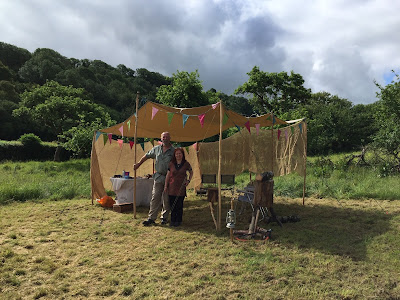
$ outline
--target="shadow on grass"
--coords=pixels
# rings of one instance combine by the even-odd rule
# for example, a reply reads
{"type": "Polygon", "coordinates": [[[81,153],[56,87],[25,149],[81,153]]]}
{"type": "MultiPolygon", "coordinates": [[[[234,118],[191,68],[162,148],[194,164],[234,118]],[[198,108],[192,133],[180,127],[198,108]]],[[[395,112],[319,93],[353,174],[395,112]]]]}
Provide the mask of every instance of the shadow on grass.
{"type": "MultiPolygon", "coordinates": [[[[302,221],[294,223],[284,223],[282,228],[276,223],[259,222],[258,226],[267,229],[272,229],[272,239],[277,243],[291,247],[313,249],[327,254],[348,257],[357,261],[367,259],[367,245],[373,238],[383,234],[389,230],[392,215],[384,213],[381,208],[377,210],[346,207],[346,201],[341,201],[340,207],[319,204],[305,205],[289,203],[280,203],[278,199],[274,205],[274,210],[278,216],[298,215],[302,221]]],[[[185,200],[182,226],[178,228],[171,228],[171,230],[180,230],[208,235],[225,236],[229,239],[229,231],[226,227],[225,217],[230,207],[230,199],[224,199],[222,207],[221,226],[222,230],[217,232],[212,219],[208,202],[203,198],[191,197],[191,200],[185,200]]],[[[251,208],[247,207],[242,215],[237,215],[236,229],[247,229],[249,225],[251,216],[251,208]]],[[[140,207],[137,212],[147,217],[148,208],[140,207]]],[[[217,205],[214,205],[215,218],[218,218],[217,205]]]]}
{"type": "MultiPolygon", "coordinates": [[[[383,234],[389,230],[392,215],[384,213],[381,208],[377,210],[346,207],[346,201],[342,201],[340,207],[325,205],[306,205],[287,203],[280,203],[278,199],[274,205],[274,210],[278,216],[298,215],[302,221],[294,223],[284,223],[282,228],[276,223],[268,223],[261,221],[258,225],[266,229],[272,229],[272,239],[281,244],[285,244],[289,247],[293,247],[313,249],[328,254],[349,257],[354,260],[365,260],[367,256],[367,245],[373,238],[383,234]]],[[[222,209],[221,232],[216,232],[207,201],[198,199],[185,201],[184,216],[184,223],[181,230],[229,236],[229,231],[225,226],[226,214],[229,208],[229,201],[224,201],[222,209]]],[[[249,225],[251,216],[251,210],[248,206],[243,214],[237,216],[237,229],[247,229],[249,225]]],[[[217,219],[217,210],[214,215],[217,219]]]]}
{"type": "Polygon", "coordinates": [[[367,256],[367,245],[373,238],[383,234],[389,230],[392,216],[379,209],[375,210],[369,209],[361,209],[350,207],[346,207],[346,201],[341,201],[341,207],[317,204],[319,205],[283,204],[277,203],[273,206],[279,215],[288,215],[295,214],[301,216],[301,221],[297,223],[290,223],[284,224],[283,228],[276,229],[276,238],[281,243],[296,245],[299,248],[306,248],[315,249],[324,253],[349,257],[354,260],[365,260],[367,256]]]}

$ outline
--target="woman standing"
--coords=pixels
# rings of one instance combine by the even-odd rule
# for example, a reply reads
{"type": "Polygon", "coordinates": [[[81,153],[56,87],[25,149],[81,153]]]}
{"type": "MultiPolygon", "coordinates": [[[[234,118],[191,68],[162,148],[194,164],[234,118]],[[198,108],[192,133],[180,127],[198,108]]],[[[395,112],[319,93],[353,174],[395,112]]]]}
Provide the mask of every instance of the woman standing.
{"type": "Polygon", "coordinates": [[[180,226],[182,222],[183,208],[183,202],[186,195],[186,187],[192,179],[193,173],[190,163],[186,161],[184,152],[182,148],[176,148],[172,159],[169,165],[168,170],[165,181],[164,192],[168,193],[170,206],[171,210],[171,221],[170,226],[180,226]],[[187,179],[187,172],[189,172],[189,179],[187,179]]]}

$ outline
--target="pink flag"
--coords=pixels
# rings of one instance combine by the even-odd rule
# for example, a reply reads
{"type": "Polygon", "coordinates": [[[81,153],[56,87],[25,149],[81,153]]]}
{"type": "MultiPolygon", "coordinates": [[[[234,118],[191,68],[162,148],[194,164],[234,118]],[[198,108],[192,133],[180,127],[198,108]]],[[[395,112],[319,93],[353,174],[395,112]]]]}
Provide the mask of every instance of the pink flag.
{"type": "Polygon", "coordinates": [[[214,109],[219,105],[219,101],[218,103],[212,104],[212,109],[214,109]]]}
{"type": "Polygon", "coordinates": [[[130,146],[131,150],[134,144],[134,141],[129,141],[130,146]]]}
{"type": "Polygon", "coordinates": [[[255,124],[256,130],[256,134],[258,135],[259,134],[260,124],[255,124]]]}
{"type": "Polygon", "coordinates": [[[198,148],[198,143],[197,142],[193,144],[193,148],[194,148],[196,152],[198,148]]]}
{"type": "Polygon", "coordinates": [[[110,133],[106,134],[108,135],[108,139],[111,145],[112,138],[112,134],[110,133]]]}
{"type": "Polygon", "coordinates": [[[121,134],[122,137],[123,135],[123,124],[119,129],[119,130],[121,134]]]}
{"type": "Polygon", "coordinates": [[[277,135],[278,141],[279,139],[281,134],[281,130],[279,129],[278,128],[277,135]]]}
{"type": "Polygon", "coordinates": [[[122,149],[123,144],[123,140],[122,139],[118,139],[117,141],[121,149],[122,149]]]}
{"type": "Polygon", "coordinates": [[[245,126],[249,132],[250,134],[250,122],[248,121],[244,124],[245,126]]]}
{"type": "Polygon", "coordinates": [[[152,108],[152,115],[151,120],[153,120],[154,116],[157,114],[158,110],[157,108],[153,107],[152,108]]]}
{"type": "Polygon", "coordinates": [[[199,120],[202,128],[203,128],[204,122],[205,114],[200,114],[202,115],[198,115],[199,120]]]}
{"type": "Polygon", "coordinates": [[[157,144],[162,145],[162,142],[160,141],[157,142],[159,143],[157,144]]]}

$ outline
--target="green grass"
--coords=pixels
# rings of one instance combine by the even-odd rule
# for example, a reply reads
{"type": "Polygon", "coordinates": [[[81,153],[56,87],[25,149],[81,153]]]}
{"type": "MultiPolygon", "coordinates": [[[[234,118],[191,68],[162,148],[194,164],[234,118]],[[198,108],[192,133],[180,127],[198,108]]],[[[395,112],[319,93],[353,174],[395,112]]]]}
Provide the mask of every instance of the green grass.
{"type": "Polygon", "coordinates": [[[46,161],[47,162],[5,162],[0,164],[0,204],[9,203],[13,201],[23,201],[39,199],[46,199],[57,200],[70,199],[78,197],[90,197],[90,175],[89,177],[90,164],[89,159],[83,160],[73,160],[58,163],[46,161]]]}
{"type": "MultiPolygon", "coordinates": [[[[295,223],[287,223],[281,228],[274,223],[267,224],[260,221],[259,226],[272,229],[272,239],[267,241],[230,242],[228,228],[216,233],[210,214],[207,201],[190,193],[185,205],[183,226],[177,229],[166,226],[143,227],[140,222],[147,217],[147,208],[139,207],[136,220],[131,213],[120,214],[93,204],[87,199],[36,202],[28,201],[0,207],[0,299],[68,299],[72,298],[109,299],[314,299],[398,299],[400,295],[400,225],[399,208],[396,201],[369,201],[351,200],[341,203],[335,200],[308,198],[304,207],[299,199],[276,197],[274,207],[279,215],[299,215],[302,221],[295,223]]],[[[244,214],[238,217],[237,228],[247,228],[247,209],[244,214]]],[[[223,204],[223,217],[230,204],[226,198],[223,204]]]]}
{"type": "MultiPolygon", "coordinates": [[[[68,299],[72,298],[105,299],[284,299],[400,299],[400,230],[398,176],[378,177],[374,170],[366,168],[326,168],[313,162],[308,167],[306,198],[302,206],[303,178],[295,174],[275,178],[274,207],[279,216],[299,215],[301,222],[285,223],[282,228],[275,223],[266,224],[262,220],[258,226],[272,229],[272,240],[266,241],[230,242],[228,230],[223,225],[229,205],[230,191],[226,192],[222,208],[223,230],[215,232],[207,201],[190,192],[185,204],[183,226],[177,229],[166,226],[144,227],[140,224],[147,216],[148,208],[139,207],[136,220],[131,213],[121,214],[90,204],[89,160],[72,160],[67,162],[33,162],[21,163],[7,162],[0,164],[0,204],[0,299],[68,299]]],[[[236,201],[237,229],[247,229],[251,212],[248,206],[240,216],[236,201]]],[[[248,183],[250,176],[245,173],[237,177],[236,187],[240,188],[248,183]]]]}
{"type": "MultiPolygon", "coordinates": [[[[0,204],[10,203],[16,201],[38,200],[45,199],[58,200],[90,197],[90,161],[86,159],[57,162],[4,162],[0,164],[0,204]]],[[[393,200],[400,199],[400,175],[380,176],[379,171],[371,168],[352,166],[348,168],[343,167],[343,156],[336,155],[333,160],[332,166],[323,162],[315,163],[320,158],[311,158],[307,167],[306,190],[306,197],[344,199],[361,199],[370,198],[384,200],[393,200]]],[[[303,197],[303,178],[294,173],[289,175],[274,178],[275,187],[274,192],[275,196],[293,197],[303,197]]],[[[246,172],[236,177],[236,187],[242,188],[249,183],[250,175],[246,172]]],[[[255,175],[251,175],[254,181],[255,175]]]]}

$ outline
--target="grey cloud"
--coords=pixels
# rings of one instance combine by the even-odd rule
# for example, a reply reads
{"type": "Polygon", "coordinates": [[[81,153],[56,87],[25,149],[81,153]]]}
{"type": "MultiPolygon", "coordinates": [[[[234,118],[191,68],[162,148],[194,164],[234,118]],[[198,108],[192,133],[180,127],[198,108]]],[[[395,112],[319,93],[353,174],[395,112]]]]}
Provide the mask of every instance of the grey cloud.
{"type": "Polygon", "coordinates": [[[371,103],[375,101],[375,93],[377,90],[373,81],[375,79],[370,75],[371,71],[368,63],[364,61],[362,57],[357,49],[336,48],[336,49],[331,48],[326,50],[322,59],[321,68],[320,70],[311,75],[319,86],[323,87],[325,91],[338,95],[339,97],[346,98],[355,103],[371,103]],[[366,97],[365,95],[370,95],[370,97],[366,97]]]}

